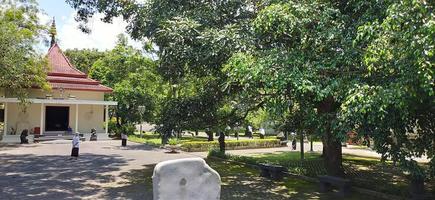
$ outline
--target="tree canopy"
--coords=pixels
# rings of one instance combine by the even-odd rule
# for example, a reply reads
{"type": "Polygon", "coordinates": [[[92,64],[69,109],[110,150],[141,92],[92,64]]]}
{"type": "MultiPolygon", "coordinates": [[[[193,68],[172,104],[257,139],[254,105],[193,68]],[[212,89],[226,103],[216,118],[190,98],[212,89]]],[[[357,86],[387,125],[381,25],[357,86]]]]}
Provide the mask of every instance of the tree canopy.
{"type": "Polygon", "coordinates": [[[152,0],[144,3],[133,1],[89,1],[67,0],[77,11],[78,19],[84,22],[96,12],[104,13],[106,22],[120,15],[129,22],[128,30],[133,38],[148,38],[158,46],[159,65],[157,70],[172,86],[169,100],[162,110],[162,123],[169,123],[167,128],[197,126],[220,126],[239,121],[247,116],[249,112],[260,108],[277,117],[282,116],[283,121],[290,127],[303,131],[313,131],[321,135],[324,148],[325,164],[330,175],[344,176],[341,164],[341,143],[345,138],[348,131],[356,130],[361,134],[370,134],[375,140],[375,147],[384,157],[398,161],[408,170],[422,177],[425,173],[412,160],[412,156],[428,155],[431,159],[432,175],[434,167],[433,155],[434,139],[433,115],[434,103],[433,61],[434,33],[433,4],[424,0],[384,1],[375,0],[365,1],[356,0],[340,1],[307,0],[291,1],[278,0],[198,1],[187,1],[152,0]]]}
{"type": "Polygon", "coordinates": [[[89,73],[89,71],[93,64],[98,60],[103,57],[104,57],[105,52],[99,51],[96,49],[67,49],[64,53],[69,59],[69,60],[76,68],[85,73],[89,73]]]}
{"type": "Polygon", "coordinates": [[[119,102],[115,110],[115,114],[117,119],[118,125],[136,123],[144,121],[152,122],[155,118],[161,96],[161,92],[165,90],[165,84],[161,81],[161,77],[156,74],[156,62],[144,56],[142,52],[135,49],[127,43],[127,38],[123,35],[119,35],[117,43],[114,49],[105,53],[103,57],[94,62],[89,72],[90,77],[101,81],[104,85],[114,88],[113,94],[107,95],[107,98],[119,102]]]}
{"type": "Polygon", "coordinates": [[[36,3],[32,1],[15,2],[1,0],[2,5],[0,9],[0,88],[6,88],[24,101],[27,94],[27,88],[36,87],[48,89],[49,87],[45,79],[45,72],[47,65],[46,60],[36,51],[35,47],[46,27],[38,23],[37,13],[40,12],[36,7],[36,3]]]}
{"type": "Polygon", "coordinates": [[[433,14],[434,4],[424,1],[400,1],[392,4],[388,7],[385,19],[372,21],[360,27],[356,42],[366,45],[362,60],[366,69],[363,81],[353,86],[340,109],[344,110],[340,117],[343,122],[361,133],[370,135],[375,138],[376,150],[384,155],[384,159],[389,158],[400,162],[406,170],[414,173],[415,178],[423,179],[426,173],[410,158],[425,155],[431,160],[431,168],[430,175],[435,176],[435,148],[435,125],[433,119],[435,119],[434,76],[435,19],[433,14]]]}

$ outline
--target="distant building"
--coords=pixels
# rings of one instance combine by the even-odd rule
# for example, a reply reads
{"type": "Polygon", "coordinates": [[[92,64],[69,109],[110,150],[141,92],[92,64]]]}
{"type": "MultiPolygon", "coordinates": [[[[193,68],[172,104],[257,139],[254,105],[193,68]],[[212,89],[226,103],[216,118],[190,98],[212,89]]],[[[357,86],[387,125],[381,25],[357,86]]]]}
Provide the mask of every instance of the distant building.
{"type": "MultiPolygon", "coordinates": [[[[88,78],[86,74],[80,71],[74,67],[63,53],[55,40],[55,32],[52,36],[51,46],[48,51],[47,56],[49,63],[49,70],[47,73],[47,80],[53,89],[48,92],[38,88],[28,88],[28,100],[30,104],[24,112],[19,106],[19,100],[6,88],[0,88],[0,129],[4,129],[0,134],[3,142],[18,142],[21,131],[26,129],[35,135],[67,136],[67,132],[78,132],[86,134],[90,134],[91,129],[95,128],[100,139],[108,137],[108,106],[117,105],[117,102],[109,101],[104,101],[104,93],[112,93],[112,89],[103,85],[98,81],[88,78]]],[[[53,20],[52,28],[55,27],[53,20]]]]}

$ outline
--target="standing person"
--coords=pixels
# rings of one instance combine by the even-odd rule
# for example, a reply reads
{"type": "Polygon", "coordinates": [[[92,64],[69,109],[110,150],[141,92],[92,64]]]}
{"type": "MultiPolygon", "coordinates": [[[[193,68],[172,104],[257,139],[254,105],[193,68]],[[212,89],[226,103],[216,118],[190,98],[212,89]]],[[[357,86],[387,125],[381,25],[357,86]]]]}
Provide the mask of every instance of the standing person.
{"type": "Polygon", "coordinates": [[[294,138],[292,142],[292,149],[295,150],[296,150],[296,146],[297,142],[296,143],[296,138],[294,138]]]}
{"type": "Polygon", "coordinates": [[[123,133],[121,135],[122,142],[122,146],[125,147],[126,146],[128,137],[127,134],[123,133]]]}
{"type": "Polygon", "coordinates": [[[24,129],[21,134],[20,137],[20,144],[27,144],[29,143],[27,138],[28,134],[28,130],[26,129],[24,129]]]}
{"type": "Polygon", "coordinates": [[[260,134],[260,139],[264,139],[265,137],[265,133],[266,135],[265,130],[262,126],[259,130],[260,134]]]}
{"type": "Polygon", "coordinates": [[[72,147],[71,158],[73,158],[77,159],[79,155],[79,149],[80,137],[78,132],[77,131],[73,137],[72,142],[72,147]]]}

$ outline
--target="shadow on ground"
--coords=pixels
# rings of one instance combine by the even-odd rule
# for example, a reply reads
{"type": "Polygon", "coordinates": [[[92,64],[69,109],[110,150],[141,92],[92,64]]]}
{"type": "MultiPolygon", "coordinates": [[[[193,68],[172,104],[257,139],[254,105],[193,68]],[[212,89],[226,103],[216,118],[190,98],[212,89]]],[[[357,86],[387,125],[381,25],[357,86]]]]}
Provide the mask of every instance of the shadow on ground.
{"type": "MultiPolygon", "coordinates": [[[[282,181],[272,181],[259,176],[259,171],[239,164],[231,163],[219,160],[207,160],[207,163],[221,175],[222,184],[221,195],[221,200],[266,200],[301,199],[318,199],[329,200],[338,199],[334,193],[322,194],[318,192],[318,185],[297,179],[286,178],[282,181]]],[[[107,188],[107,192],[103,198],[110,199],[128,199],[137,199],[152,200],[153,196],[152,191],[152,174],[155,165],[147,165],[142,169],[120,174],[126,180],[120,187],[107,188]]],[[[369,196],[361,197],[357,194],[345,199],[361,199],[370,200],[369,196]]]]}
{"type": "Polygon", "coordinates": [[[37,146],[38,145],[33,143],[31,144],[8,144],[0,143],[0,152],[3,151],[19,148],[33,148],[37,146]]]}
{"type": "Polygon", "coordinates": [[[128,172],[125,172],[120,175],[125,181],[121,182],[115,187],[106,188],[106,193],[100,198],[105,199],[124,199],[151,200],[153,199],[152,182],[152,176],[155,165],[145,165],[143,169],[136,170],[132,170],[128,172]]]}
{"type": "Polygon", "coordinates": [[[104,173],[115,171],[128,162],[119,155],[104,155],[82,154],[78,160],[69,160],[69,156],[56,156],[52,155],[36,156],[31,154],[19,155],[2,154],[0,157],[0,195],[1,199],[79,199],[83,197],[91,196],[105,191],[100,186],[100,184],[109,184],[115,180],[113,176],[105,174],[104,173]]]}
{"type": "Polygon", "coordinates": [[[160,149],[149,145],[143,144],[133,143],[124,147],[121,146],[121,142],[119,146],[112,146],[102,147],[102,149],[120,150],[140,150],[149,151],[154,150],[156,151],[160,149]]]}

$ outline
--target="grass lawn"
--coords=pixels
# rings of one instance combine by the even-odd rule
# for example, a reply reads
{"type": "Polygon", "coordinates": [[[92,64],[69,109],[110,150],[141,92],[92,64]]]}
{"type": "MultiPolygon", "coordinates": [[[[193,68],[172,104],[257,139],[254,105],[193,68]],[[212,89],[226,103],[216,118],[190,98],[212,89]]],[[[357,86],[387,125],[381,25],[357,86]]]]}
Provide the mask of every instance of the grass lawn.
{"type": "MultiPolygon", "coordinates": [[[[269,136],[264,139],[260,139],[255,137],[252,139],[245,138],[243,137],[236,141],[234,138],[226,140],[227,147],[228,149],[235,148],[256,148],[275,147],[280,146],[278,139],[272,136],[269,136]]],[[[176,139],[177,143],[181,145],[181,148],[185,151],[207,151],[212,148],[218,148],[218,141],[216,137],[213,142],[208,142],[207,137],[201,136],[196,136],[186,135],[178,139],[176,139]]],[[[130,135],[128,139],[130,141],[138,143],[142,143],[158,147],[161,146],[161,139],[158,134],[155,134],[150,132],[144,133],[141,136],[138,131],[134,135],[130,135]]]]}
{"type": "MultiPolygon", "coordinates": [[[[382,163],[379,159],[353,156],[349,155],[343,155],[343,165],[347,178],[351,179],[354,185],[361,187],[399,196],[408,196],[408,187],[409,181],[404,173],[399,168],[394,166],[391,162],[382,163]]],[[[287,167],[289,172],[314,177],[321,175],[326,174],[322,159],[318,153],[305,153],[305,161],[300,161],[300,152],[282,152],[278,153],[272,153],[258,154],[247,156],[231,156],[230,159],[252,164],[265,163],[271,163],[287,167]]],[[[431,180],[425,183],[427,190],[435,195],[434,185],[434,180],[431,180]]]]}
{"type": "MultiPolygon", "coordinates": [[[[312,199],[320,199],[329,200],[337,199],[336,195],[332,193],[323,194],[318,192],[318,185],[297,179],[290,178],[286,178],[282,181],[272,181],[259,176],[259,171],[241,164],[237,164],[226,161],[211,159],[205,161],[220,174],[222,183],[221,196],[221,200],[264,200],[301,199],[299,200],[312,199]]],[[[152,175],[154,166],[150,165],[143,169],[121,174],[127,180],[123,186],[115,188],[108,188],[109,190],[118,191],[122,191],[126,198],[133,198],[152,199],[152,175]]],[[[364,199],[372,199],[366,195],[354,194],[347,199],[355,200],[364,199]]]]}
{"type": "MultiPolygon", "coordinates": [[[[128,139],[133,142],[142,143],[148,144],[156,146],[160,146],[161,144],[161,139],[158,134],[155,134],[151,132],[147,132],[142,134],[142,136],[140,136],[139,132],[136,132],[135,135],[130,135],[128,139]]],[[[179,139],[178,138],[178,143],[192,142],[197,141],[207,141],[207,138],[198,136],[197,137],[185,136],[179,139]]]]}

